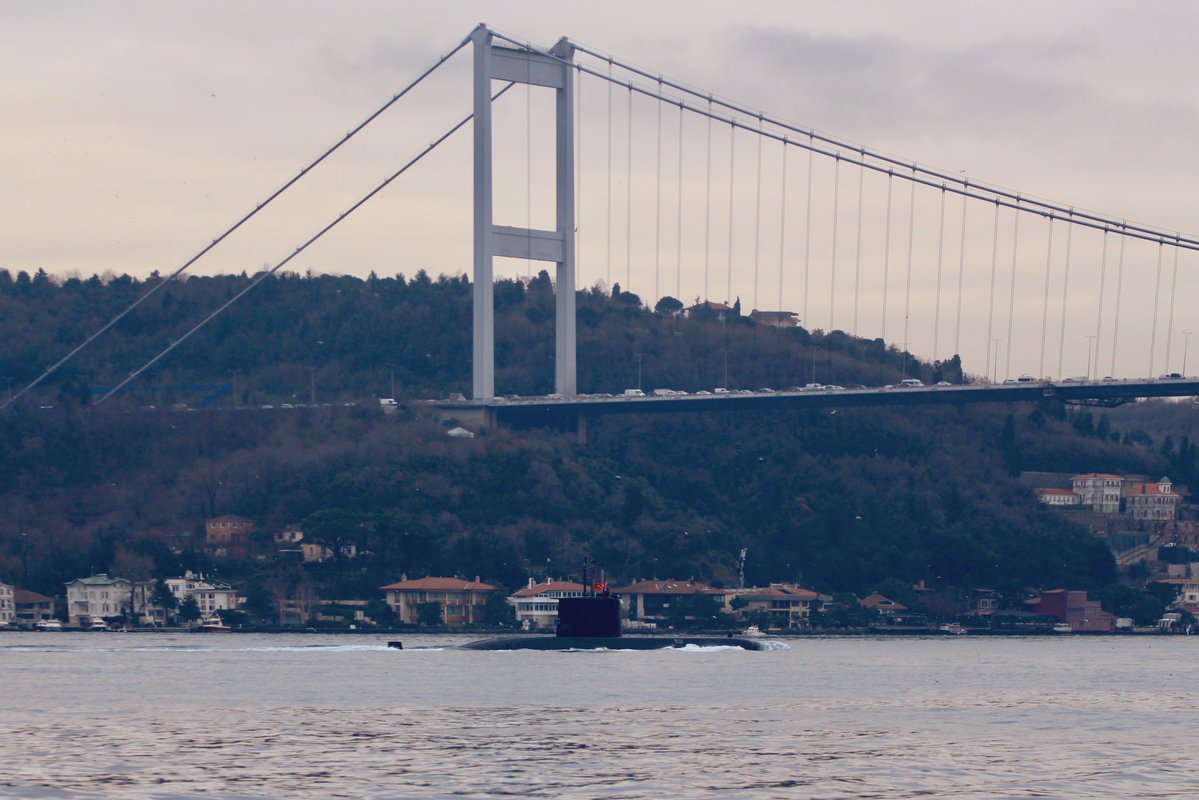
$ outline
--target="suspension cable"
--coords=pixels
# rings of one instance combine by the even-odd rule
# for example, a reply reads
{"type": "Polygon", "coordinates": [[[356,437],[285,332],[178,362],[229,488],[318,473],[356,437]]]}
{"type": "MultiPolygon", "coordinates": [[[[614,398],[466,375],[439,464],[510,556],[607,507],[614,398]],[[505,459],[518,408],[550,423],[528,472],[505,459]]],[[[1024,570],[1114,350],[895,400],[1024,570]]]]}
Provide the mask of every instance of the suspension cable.
{"type": "Polygon", "coordinates": [[[777,309],[781,316],[783,306],[783,290],[785,263],[786,202],[787,196],[787,147],[784,142],[781,154],[781,171],[779,245],[779,268],[777,302],[777,309]]]}
{"type": "Polygon", "coordinates": [[[656,140],[656,180],[655,203],[655,267],[654,302],[657,303],[661,296],[660,291],[661,234],[661,210],[662,140],[662,113],[663,105],[660,101],[657,105],[656,140]]]}
{"type": "Polygon", "coordinates": [[[967,197],[962,195],[962,214],[960,238],[959,267],[959,277],[957,289],[957,303],[955,321],[954,354],[960,356],[960,333],[964,278],[964,272],[967,226],[967,197]]]}
{"type": "Polygon", "coordinates": [[[840,160],[838,157],[834,162],[834,181],[832,227],[830,266],[830,310],[828,331],[831,333],[835,328],[835,321],[834,317],[838,234],[839,192],[839,182],[840,160]]]}
{"type": "Polygon", "coordinates": [[[912,182],[909,207],[909,222],[907,256],[907,268],[904,315],[903,340],[904,353],[908,351],[909,337],[911,282],[913,260],[915,199],[916,184],[912,182]]]}
{"type": "Polygon", "coordinates": [[[1121,236],[1118,264],[1116,295],[1116,301],[1114,317],[1114,322],[1112,346],[1112,364],[1111,373],[1114,377],[1116,373],[1116,365],[1118,342],[1120,314],[1122,295],[1122,277],[1125,258],[1125,248],[1126,240],[1121,236]]]}
{"type": "MultiPolygon", "coordinates": [[[[531,165],[532,151],[532,84],[530,80],[532,59],[525,59],[526,78],[525,89],[526,113],[526,246],[531,253],[532,219],[532,169],[531,165]]],[[[526,277],[531,279],[532,259],[526,259],[526,277]]]]}
{"type": "Polygon", "coordinates": [[[633,124],[633,94],[631,90],[628,92],[627,123],[626,182],[626,286],[625,291],[632,291],[631,278],[631,265],[632,231],[631,227],[632,213],[632,174],[633,150],[632,146],[633,136],[632,128],[633,124]]]}
{"type": "Polygon", "coordinates": [[[946,193],[943,188],[940,194],[939,231],[936,287],[934,319],[934,328],[932,356],[935,362],[938,358],[939,346],[939,326],[942,280],[943,255],[944,250],[945,214],[946,193]]]}
{"type": "MultiPolygon", "coordinates": [[[[137,370],[133,372],[99,399],[97,405],[101,404],[151,367],[267,278],[274,274],[365,204],[446,140],[472,120],[474,116],[473,112],[464,117],[364,196],[326,225],[272,268],[255,277],[251,283],[227,301],[137,370]]],[[[514,86],[514,82],[509,82],[491,97],[492,103],[514,86]]]]}
{"type": "Polygon", "coordinates": [[[613,99],[612,62],[610,58],[608,63],[607,130],[607,231],[607,280],[609,291],[612,287],[612,161],[613,139],[613,99]]]}
{"type": "Polygon", "coordinates": [[[1016,278],[1018,263],[1018,238],[1020,214],[1015,214],[1014,218],[1012,264],[1011,272],[1009,298],[1009,317],[1005,355],[1005,367],[1004,374],[1006,379],[1010,377],[1010,359],[1012,348],[1012,342],[1016,278]]]}
{"type": "Polygon", "coordinates": [[[893,173],[888,173],[887,193],[883,275],[882,318],[880,337],[886,342],[886,331],[887,315],[889,268],[891,240],[893,188],[893,173]]]}
{"type": "Polygon", "coordinates": [[[810,268],[811,240],[811,212],[813,185],[813,151],[809,148],[808,153],[805,239],[803,313],[803,321],[811,325],[808,316],[810,268]]]}
{"type": "Polygon", "coordinates": [[[728,274],[726,288],[726,304],[731,306],[733,301],[732,288],[734,228],[735,188],[735,141],[736,127],[730,127],[730,136],[729,179],[729,212],[727,249],[728,253],[727,264],[728,274]]]}
{"type": "MultiPolygon", "coordinates": [[[[766,115],[762,112],[722,99],[680,83],[663,79],[663,85],[694,97],[710,99],[714,104],[733,112],[757,118],[761,116],[768,122],[781,129],[810,136],[836,149],[865,151],[866,156],[890,166],[902,166],[931,179],[930,186],[944,181],[954,184],[948,191],[957,191],[956,187],[965,187],[970,181],[957,175],[942,172],[864,148],[859,145],[814,132],[766,115]]],[[[1098,224],[1093,227],[1117,227],[1124,229],[1125,225],[1112,218],[1086,213],[1045,201],[1030,198],[1018,193],[976,183],[975,187],[997,197],[1021,204],[1026,212],[1053,215],[1067,214],[1079,225],[1079,218],[1098,224]]],[[[623,70],[645,78],[656,79],[654,75],[633,65],[572,41],[572,45],[578,51],[603,61],[614,61],[623,70]]],[[[1148,235],[1152,239],[1173,240],[1178,244],[1193,245],[1189,249],[1199,249],[1199,239],[1168,234],[1161,230],[1143,226],[1127,225],[1127,230],[1148,235]]],[[[528,45],[496,33],[495,35],[517,46],[528,48],[528,45]]],[[[872,166],[880,172],[889,167],[872,166]]],[[[989,200],[993,198],[978,197],[989,200]]]]}
{"type": "Polygon", "coordinates": [[[0,412],[40,384],[136,308],[177,278],[201,258],[217,246],[335,152],[423,81],[470,42],[471,38],[467,37],[456,46],[442,55],[429,67],[360,123],[262,201],[175,270],[141,295],[137,299],[55,363],[43,371],[38,377],[0,404],[0,412]]]}
{"type": "Polygon", "coordinates": [[[575,198],[576,220],[574,241],[575,245],[576,273],[576,282],[579,287],[584,283],[579,279],[582,269],[582,230],[584,226],[580,224],[582,217],[582,181],[584,170],[582,163],[583,150],[582,145],[583,138],[582,133],[582,72],[576,69],[574,73],[575,87],[575,124],[574,128],[575,136],[575,157],[574,161],[575,175],[575,198]]]}
{"type": "Polygon", "coordinates": [[[1154,361],[1159,308],[1160,290],[1160,283],[1164,246],[1159,244],[1158,248],[1156,270],[1153,311],[1150,344],[1149,363],[1149,375],[1151,378],[1154,373],[1153,367],[1154,361]]]}
{"type": "Polygon", "coordinates": [[[679,108],[678,131],[678,160],[677,183],[677,220],[676,269],[676,299],[682,301],[681,282],[681,275],[683,244],[683,177],[684,155],[683,151],[684,133],[684,107],[680,104],[679,108]]]}
{"type": "Polygon", "coordinates": [[[1172,342],[1172,336],[1176,290],[1180,251],[1175,247],[1173,264],[1171,292],[1167,328],[1166,353],[1166,372],[1170,373],[1170,354],[1172,342]]]}
{"type": "Polygon", "coordinates": [[[991,377],[991,354],[992,346],[995,288],[997,266],[999,219],[1000,203],[996,200],[993,228],[992,262],[991,269],[986,346],[987,350],[986,363],[986,377],[991,377]]]}
{"type": "Polygon", "coordinates": [[[1099,373],[1098,368],[1102,317],[1106,269],[1108,232],[1104,230],[1102,242],[1101,271],[1098,300],[1098,307],[1095,339],[1094,372],[1096,379],[1099,373]]]}
{"type": "MultiPolygon", "coordinates": [[[[707,122],[706,189],[705,241],[704,273],[704,303],[709,301],[710,238],[711,216],[711,148],[713,116],[709,113],[707,122]]],[[[711,99],[709,99],[709,112],[711,108],[711,99]]]]}
{"type": "MultiPolygon", "coordinates": [[[[763,137],[758,136],[756,140],[757,146],[756,169],[755,229],[754,246],[754,280],[752,304],[755,311],[758,307],[759,267],[760,249],[761,214],[762,153],[763,137]]],[[[761,128],[761,121],[758,126],[761,128]]]]}
{"type": "MultiPolygon", "coordinates": [[[[1123,236],[1151,241],[1160,241],[1186,249],[1199,251],[1199,240],[1146,227],[1133,225],[1111,218],[1088,214],[976,183],[969,184],[977,191],[970,191],[964,178],[932,171],[917,164],[907,162],[802,129],[763,114],[765,120],[782,129],[801,133],[809,137],[808,145],[796,140],[788,140],[791,144],[834,159],[840,151],[817,147],[814,142],[818,139],[856,151],[865,150],[866,156],[885,163],[873,163],[842,155],[840,160],[882,173],[890,169],[889,164],[899,164],[911,170],[911,175],[899,173],[899,177],[907,181],[988,202],[997,202],[1002,206],[1023,212],[1063,219],[1067,213],[1072,224],[1117,233],[1123,236]]],[[[708,100],[709,106],[707,110],[661,94],[629,81],[619,80],[580,64],[574,64],[552,53],[546,52],[493,31],[494,35],[521,48],[574,67],[602,79],[618,83],[636,92],[674,104],[682,104],[687,110],[748,131],[756,131],[753,127],[735,117],[716,114],[712,109],[715,104],[757,118],[759,112],[746,109],[663,79],[664,85],[708,100]]],[[[657,80],[657,77],[630,65],[611,59],[624,70],[657,80]]],[[[606,60],[611,58],[577,45],[579,51],[606,60]]],[[[761,135],[781,141],[784,134],[763,131],[761,135]]]]}
{"type": "Polygon", "coordinates": [[[1066,242],[1062,302],[1062,312],[1059,343],[1059,350],[1057,366],[1057,373],[1059,377],[1064,377],[1064,345],[1066,333],[1069,276],[1071,263],[1071,250],[1073,225],[1067,225],[1066,231],[1067,237],[1066,242]]]}
{"type": "Polygon", "coordinates": [[[1054,221],[1051,217],[1048,222],[1047,250],[1045,280],[1040,356],[1038,371],[1038,377],[1045,378],[1044,366],[1047,331],[1048,306],[1050,290],[1051,270],[1053,246],[1053,229],[1054,221]]]}
{"type": "Polygon", "coordinates": [[[853,307],[852,334],[856,336],[858,332],[858,326],[862,244],[864,181],[865,170],[859,167],[858,196],[856,230],[855,264],[854,299],[853,307]]]}

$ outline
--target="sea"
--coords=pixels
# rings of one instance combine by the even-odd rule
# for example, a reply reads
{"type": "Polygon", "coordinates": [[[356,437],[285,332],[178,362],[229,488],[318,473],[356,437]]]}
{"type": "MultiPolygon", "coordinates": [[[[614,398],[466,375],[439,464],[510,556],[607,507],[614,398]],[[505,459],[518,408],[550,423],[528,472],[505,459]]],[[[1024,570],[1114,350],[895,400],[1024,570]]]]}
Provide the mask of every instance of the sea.
{"type": "Polygon", "coordinates": [[[650,651],[505,652],[457,650],[470,637],[423,635],[83,633],[7,633],[0,635],[0,796],[22,798],[606,798],[1193,798],[1199,795],[1199,637],[842,637],[783,639],[763,653],[714,646],[650,651]],[[399,637],[403,650],[386,646],[399,637]]]}

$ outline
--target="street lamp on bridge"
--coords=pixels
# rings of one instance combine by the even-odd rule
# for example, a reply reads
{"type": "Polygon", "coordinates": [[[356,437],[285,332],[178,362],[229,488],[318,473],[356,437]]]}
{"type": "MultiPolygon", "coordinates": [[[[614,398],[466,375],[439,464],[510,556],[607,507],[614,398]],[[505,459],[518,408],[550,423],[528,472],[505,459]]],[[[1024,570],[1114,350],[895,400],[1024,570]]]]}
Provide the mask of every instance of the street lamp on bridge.
{"type": "Polygon", "coordinates": [[[1189,337],[1193,333],[1184,331],[1180,333],[1184,336],[1184,352],[1182,364],[1182,369],[1181,373],[1184,378],[1186,375],[1187,352],[1189,343],[1189,337]]]}
{"type": "Polygon", "coordinates": [[[1088,342],[1088,350],[1086,366],[1086,376],[1089,381],[1091,378],[1091,358],[1092,346],[1096,336],[1094,335],[1086,335],[1088,342]]]}

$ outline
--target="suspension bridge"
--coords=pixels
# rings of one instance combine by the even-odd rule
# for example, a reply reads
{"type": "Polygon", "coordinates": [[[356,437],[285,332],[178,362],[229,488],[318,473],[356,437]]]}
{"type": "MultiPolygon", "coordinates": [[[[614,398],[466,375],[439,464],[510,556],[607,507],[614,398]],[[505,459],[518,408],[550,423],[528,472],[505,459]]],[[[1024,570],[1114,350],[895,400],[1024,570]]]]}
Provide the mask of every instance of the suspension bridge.
{"type": "Polygon", "coordinates": [[[472,54],[473,105],[384,179],[139,369],[109,389],[100,402],[121,390],[211,321],[322,238],[465,128],[473,132],[472,397],[457,404],[510,416],[741,408],[761,404],[847,405],[1028,400],[1046,396],[1082,401],[1199,394],[1199,383],[1184,378],[1192,318],[1186,317],[1199,238],[1051,201],[894,156],[698,89],[566,38],[543,48],[480,25],[374,112],[8,401],[6,406],[38,385],[129,313],[208,254],[453,59],[472,54]],[[605,397],[577,386],[576,289],[596,283],[646,297],[648,306],[669,295],[685,308],[728,311],[741,303],[772,322],[880,340],[933,362],[959,355],[971,365],[972,386],[731,393],[659,397],[605,397]],[[555,264],[555,364],[553,392],[541,399],[514,401],[496,398],[493,290],[497,258],[555,264]],[[541,109],[548,94],[551,112],[535,116],[553,127],[553,147],[534,148],[534,107],[541,109]],[[496,135],[509,144],[524,117],[524,152],[497,152],[496,135]]]}

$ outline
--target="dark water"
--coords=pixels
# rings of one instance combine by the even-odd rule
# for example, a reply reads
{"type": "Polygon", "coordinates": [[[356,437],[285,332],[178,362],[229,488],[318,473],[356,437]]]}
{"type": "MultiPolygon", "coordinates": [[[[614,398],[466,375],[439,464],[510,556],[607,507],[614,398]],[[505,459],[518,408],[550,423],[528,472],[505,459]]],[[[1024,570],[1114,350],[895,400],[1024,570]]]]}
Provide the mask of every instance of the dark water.
{"type": "Polygon", "coordinates": [[[480,652],[445,649],[463,638],[405,637],[405,651],[387,650],[384,637],[29,633],[0,635],[0,797],[234,798],[249,797],[843,798],[1199,797],[1199,753],[1193,743],[1199,717],[1199,638],[813,639],[790,641],[790,649],[759,653],[721,649],[643,652],[480,652]]]}

